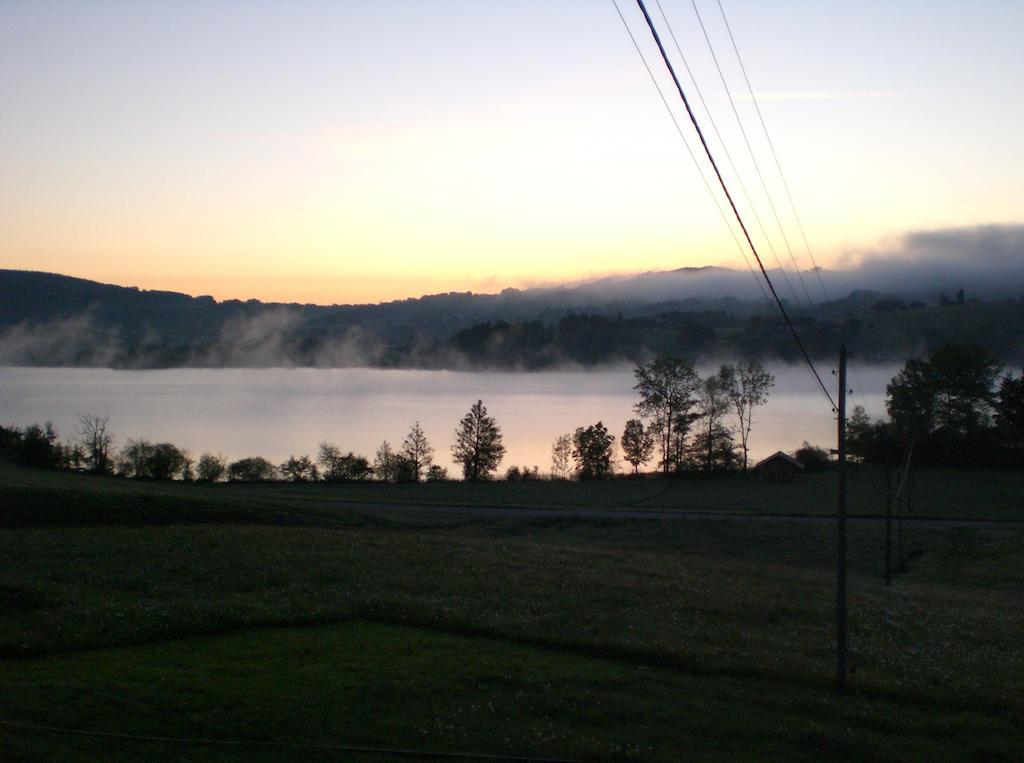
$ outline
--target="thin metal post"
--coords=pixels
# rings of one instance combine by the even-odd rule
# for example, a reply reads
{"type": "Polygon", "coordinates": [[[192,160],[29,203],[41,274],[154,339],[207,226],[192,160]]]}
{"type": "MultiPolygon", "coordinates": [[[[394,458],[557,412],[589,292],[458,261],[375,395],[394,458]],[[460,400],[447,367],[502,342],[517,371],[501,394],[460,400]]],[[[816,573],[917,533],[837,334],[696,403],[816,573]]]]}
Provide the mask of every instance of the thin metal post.
{"type": "Polygon", "coordinates": [[[886,486],[885,503],[886,528],[885,533],[885,552],[884,575],[885,583],[887,586],[891,585],[892,569],[892,497],[891,474],[891,467],[888,450],[885,456],[885,482],[886,486]]]}
{"type": "Polygon", "coordinates": [[[848,639],[847,604],[847,485],[846,462],[846,389],[847,354],[846,345],[841,345],[839,357],[838,421],[838,492],[837,515],[837,585],[836,624],[837,645],[836,662],[836,687],[839,694],[846,691],[848,639]]]}

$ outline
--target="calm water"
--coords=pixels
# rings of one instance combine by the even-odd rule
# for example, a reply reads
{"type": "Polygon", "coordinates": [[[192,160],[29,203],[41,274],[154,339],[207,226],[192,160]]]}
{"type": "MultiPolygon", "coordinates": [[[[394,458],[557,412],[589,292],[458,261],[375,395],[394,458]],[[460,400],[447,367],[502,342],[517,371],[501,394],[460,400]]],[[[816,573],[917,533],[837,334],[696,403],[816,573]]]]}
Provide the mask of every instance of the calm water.
{"type": "MultiPolygon", "coordinates": [[[[557,435],[600,420],[618,437],[636,399],[631,368],[585,372],[499,373],[362,369],[188,369],[125,371],[101,369],[0,367],[0,422],[19,426],[51,420],[63,437],[74,433],[79,412],[108,416],[119,448],[128,437],[173,442],[197,455],[206,450],[233,458],[258,454],[278,463],[292,454],[315,454],[319,442],[326,440],[371,457],[384,438],[397,446],[415,420],[421,421],[435,449],[435,461],[450,467],[449,449],[456,424],[476,399],[481,398],[504,432],[507,454],[501,469],[513,464],[550,468],[550,444],[557,435]]],[[[754,460],[780,449],[793,450],[805,440],[828,447],[834,443],[834,419],[827,402],[805,367],[779,365],[770,368],[777,381],[768,404],[757,411],[751,445],[754,460]]],[[[862,367],[850,380],[856,391],[849,404],[864,403],[872,416],[882,416],[885,385],[897,367],[862,367]]]]}

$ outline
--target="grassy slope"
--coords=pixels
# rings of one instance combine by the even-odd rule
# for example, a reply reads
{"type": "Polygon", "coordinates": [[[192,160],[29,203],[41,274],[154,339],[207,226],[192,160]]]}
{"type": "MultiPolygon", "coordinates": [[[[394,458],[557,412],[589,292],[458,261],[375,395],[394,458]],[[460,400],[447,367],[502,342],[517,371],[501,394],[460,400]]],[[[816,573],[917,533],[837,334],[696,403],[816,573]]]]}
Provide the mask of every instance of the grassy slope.
{"type": "MultiPolygon", "coordinates": [[[[356,621],[337,626],[267,630],[51,658],[14,666],[2,685],[4,699],[19,703],[24,717],[48,720],[59,702],[63,722],[74,727],[123,729],[137,735],[164,735],[168,728],[192,737],[307,744],[388,745],[407,749],[610,758],[621,757],[676,759],[685,748],[687,758],[737,759],[851,757],[893,757],[905,752],[938,760],[968,740],[977,753],[995,756],[1013,749],[998,738],[1014,731],[1008,722],[979,712],[911,703],[899,704],[899,715],[885,712],[893,705],[870,697],[843,701],[814,687],[785,685],[746,676],[710,677],[678,670],[499,641],[356,621]]],[[[64,758],[90,752],[93,759],[251,757],[254,751],[284,759],[307,758],[318,751],[297,747],[248,745],[242,749],[120,740],[96,741],[53,734],[46,739],[47,753],[64,758]]],[[[36,753],[40,741],[14,737],[11,752],[36,753]]]]}
{"type": "MultiPolygon", "coordinates": [[[[0,677],[3,719],[127,732],[358,743],[607,758],[632,751],[644,758],[676,759],[681,749],[709,757],[965,757],[1021,758],[1024,672],[1024,532],[916,529],[907,535],[908,569],[888,590],[879,581],[881,538],[876,528],[851,528],[851,620],[855,695],[842,701],[829,694],[833,546],[829,527],[723,522],[582,521],[553,518],[492,520],[332,509],[284,487],[204,490],[78,478],[32,493],[39,476],[5,473],[0,487],[5,512],[26,496],[39,525],[84,506],[108,527],[20,527],[0,531],[0,651],[6,655],[0,677]]],[[[154,743],[108,742],[0,728],[0,749],[12,756],[183,757],[182,749],[154,743]]],[[[188,748],[195,758],[232,751],[188,748]]]]}
{"type": "MultiPolygon", "coordinates": [[[[222,484],[142,483],[126,480],[98,479],[85,475],[15,469],[0,464],[0,489],[6,498],[0,521],[9,526],[21,524],[162,523],[188,521],[289,524],[330,523],[339,521],[338,508],[353,504],[411,504],[715,511],[821,515],[835,512],[835,474],[829,471],[804,475],[791,483],[769,483],[738,475],[711,478],[618,480],[588,483],[564,482],[470,483],[456,482],[390,485],[373,482],[346,484],[222,484]]],[[[921,469],[914,474],[913,509],[916,516],[1024,520],[1024,473],[1007,470],[958,470],[921,469]]],[[[852,515],[882,515],[885,509],[885,474],[871,466],[851,468],[849,510],[852,515]]]]}

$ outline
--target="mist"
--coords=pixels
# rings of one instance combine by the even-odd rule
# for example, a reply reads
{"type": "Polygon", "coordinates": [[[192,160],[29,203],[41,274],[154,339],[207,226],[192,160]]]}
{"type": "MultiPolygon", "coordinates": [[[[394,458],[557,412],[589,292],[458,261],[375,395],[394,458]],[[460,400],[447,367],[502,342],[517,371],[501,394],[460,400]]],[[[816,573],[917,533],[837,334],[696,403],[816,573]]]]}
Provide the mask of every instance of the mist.
{"type": "MultiPolygon", "coordinates": [[[[98,366],[132,368],[191,367],[390,367],[525,370],[556,367],[598,368],[610,363],[642,360],[648,354],[670,351],[699,359],[744,353],[767,357],[787,357],[788,335],[772,344],[752,334],[725,346],[708,333],[738,337],[752,315],[775,316],[760,283],[750,271],[703,267],[604,278],[586,284],[503,291],[497,294],[439,294],[375,305],[287,305],[209,298],[102,285],[58,275],[0,271],[0,364],[12,366],[98,366]],[[552,338],[552,329],[567,319],[585,322],[592,320],[573,336],[552,338]],[[483,332],[484,341],[457,342],[465,330],[483,332]]],[[[878,298],[893,297],[934,306],[942,294],[953,299],[962,288],[967,299],[988,302],[965,323],[965,314],[930,314],[931,324],[911,331],[880,328],[858,340],[864,357],[887,362],[926,352],[934,341],[969,341],[983,344],[1006,360],[1020,360],[1024,348],[1012,328],[1020,319],[1007,298],[1024,298],[1024,225],[988,225],[908,233],[871,249],[843,254],[836,268],[818,273],[769,271],[780,297],[789,304],[826,303],[825,290],[833,306],[819,313],[818,336],[805,337],[822,352],[833,350],[835,322],[853,315],[865,318],[878,298]]]]}
{"type": "Polygon", "coordinates": [[[123,345],[119,332],[116,328],[98,325],[90,313],[86,312],[75,316],[35,324],[21,322],[0,333],[0,366],[111,366],[123,353],[123,345]]]}
{"type": "MultiPolygon", "coordinates": [[[[856,290],[874,291],[881,294],[933,299],[942,293],[951,294],[962,288],[971,295],[989,299],[1024,296],[1024,225],[987,225],[905,233],[872,249],[843,253],[834,268],[819,272],[830,299],[841,299],[856,290]]],[[[635,301],[652,303],[691,299],[765,301],[759,277],[746,270],[707,267],[610,277],[582,285],[557,290],[576,303],[635,301]]],[[[810,270],[799,272],[769,267],[768,273],[784,301],[806,301],[804,286],[815,303],[827,301],[817,274],[810,270]]]]}

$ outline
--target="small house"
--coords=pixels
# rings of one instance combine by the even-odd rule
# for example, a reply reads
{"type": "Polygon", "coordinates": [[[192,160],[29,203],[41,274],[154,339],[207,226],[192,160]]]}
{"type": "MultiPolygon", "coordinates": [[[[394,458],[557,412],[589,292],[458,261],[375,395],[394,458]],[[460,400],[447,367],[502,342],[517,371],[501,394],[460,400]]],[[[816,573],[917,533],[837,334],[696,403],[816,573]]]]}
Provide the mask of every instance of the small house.
{"type": "Polygon", "coordinates": [[[781,451],[777,452],[758,462],[754,467],[754,471],[760,478],[771,481],[789,481],[804,471],[804,465],[795,458],[781,451]]]}

